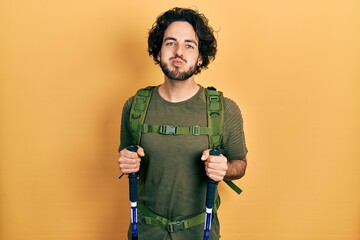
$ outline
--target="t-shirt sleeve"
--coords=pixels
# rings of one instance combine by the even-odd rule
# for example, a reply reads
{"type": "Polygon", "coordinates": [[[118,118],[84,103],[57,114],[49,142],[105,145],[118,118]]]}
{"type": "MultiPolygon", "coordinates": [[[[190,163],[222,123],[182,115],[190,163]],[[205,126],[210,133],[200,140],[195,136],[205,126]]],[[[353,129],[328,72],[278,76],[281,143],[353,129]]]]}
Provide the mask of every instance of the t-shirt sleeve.
{"type": "Polygon", "coordinates": [[[245,159],[248,151],[246,145],[245,141],[245,137],[243,127],[243,120],[242,115],[240,109],[236,103],[232,100],[228,98],[224,98],[224,130],[222,144],[223,149],[228,160],[240,160],[245,159]]]}
{"type": "Polygon", "coordinates": [[[120,144],[118,150],[119,152],[124,148],[128,146],[133,142],[130,128],[130,113],[131,107],[134,97],[130,97],[125,103],[123,107],[121,120],[120,133],[120,144]]]}

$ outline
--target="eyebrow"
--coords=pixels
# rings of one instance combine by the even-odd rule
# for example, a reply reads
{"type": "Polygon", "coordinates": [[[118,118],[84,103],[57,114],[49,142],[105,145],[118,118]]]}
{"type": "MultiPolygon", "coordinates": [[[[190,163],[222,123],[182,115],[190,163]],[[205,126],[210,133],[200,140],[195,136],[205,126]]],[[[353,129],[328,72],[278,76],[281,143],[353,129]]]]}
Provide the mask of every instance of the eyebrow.
{"type": "MultiPolygon", "coordinates": [[[[173,37],[168,37],[164,39],[163,42],[165,42],[169,40],[177,41],[177,39],[173,37]]],[[[187,42],[195,44],[197,46],[198,46],[197,42],[193,40],[189,39],[186,39],[185,42],[187,42]]]]}

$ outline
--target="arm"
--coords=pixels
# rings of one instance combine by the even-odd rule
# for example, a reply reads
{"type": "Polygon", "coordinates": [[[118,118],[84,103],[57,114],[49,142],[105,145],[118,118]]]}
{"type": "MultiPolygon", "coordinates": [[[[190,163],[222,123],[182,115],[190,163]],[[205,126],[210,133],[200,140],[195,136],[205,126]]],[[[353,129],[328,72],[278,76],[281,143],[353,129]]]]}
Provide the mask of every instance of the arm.
{"type": "Polygon", "coordinates": [[[137,153],[131,152],[126,149],[128,146],[133,144],[133,142],[130,127],[130,118],[129,118],[131,107],[133,101],[133,97],[131,97],[125,103],[123,108],[121,121],[120,144],[119,149],[118,165],[122,174],[129,174],[134,173],[139,171],[140,167],[141,157],[145,156],[144,151],[141,147],[138,147],[137,153]]]}
{"type": "Polygon", "coordinates": [[[245,175],[245,173],[247,165],[247,159],[242,159],[244,160],[230,160],[227,162],[228,168],[224,177],[224,180],[234,180],[239,179],[245,175]]]}

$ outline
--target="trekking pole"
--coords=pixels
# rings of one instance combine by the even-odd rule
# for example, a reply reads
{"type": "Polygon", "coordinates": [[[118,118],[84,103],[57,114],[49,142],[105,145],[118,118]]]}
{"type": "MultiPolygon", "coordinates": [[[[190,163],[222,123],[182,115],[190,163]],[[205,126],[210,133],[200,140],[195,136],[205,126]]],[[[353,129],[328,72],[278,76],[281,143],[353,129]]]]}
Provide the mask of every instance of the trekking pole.
{"type": "MultiPolygon", "coordinates": [[[[216,190],[218,182],[215,181],[209,178],[208,179],[207,187],[206,202],[206,212],[205,219],[204,232],[204,236],[203,240],[209,240],[210,238],[210,234],[212,215],[212,210],[214,203],[216,190]]],[[[211,151],[210,149],[210,155],[217,156],[221,155],[220,154],[220,150],[216,149],[212,149],[211,151]]]]}
{"type": "MultiPolygon", "coordinates": [[[[138,198],[137,179],[137,173],[132,173],[128,175],[129,181],[129,191],[131,206],[131,226],[132,240],[138,240],[137,218],[137,202],[138,198]]],[[[127,147],[127,150],[133,152],[137,152],[138,147],[134,145],[130,145],[132,146],[127,147]]]]}

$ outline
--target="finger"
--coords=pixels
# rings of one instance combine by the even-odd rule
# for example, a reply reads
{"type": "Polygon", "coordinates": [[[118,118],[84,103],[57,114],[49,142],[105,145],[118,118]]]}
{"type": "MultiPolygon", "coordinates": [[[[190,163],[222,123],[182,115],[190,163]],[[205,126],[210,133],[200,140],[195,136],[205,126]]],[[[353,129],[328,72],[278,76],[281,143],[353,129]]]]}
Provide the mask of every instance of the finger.
{"type": "Polygon", "coordinates": [[[121,172],[125,174],[129,174],[138,172],[140,170],[138,169],[121,169],[121,172]]]}
{"type": "Polygon", "coordinates": [[[207,176],[211,179],[218,182],[218,181],[222,181],[224,177],[224,175],[215,173],[207,173],[207,176]]]}
{"type": "Polygon", "coordinates": [[[121,150],[120,153],[120,159],[121,157],[126,158],[135,158],[137,155],[137,153],[135,153],[126,149],[127,148],[125,148],[121,150]]]}
{"type": "Polygon", "coordinates": [[[124,168],[122,169],[134,170],[138,170],[140,167],[140,163],[135,163],[133,164],[120,164],[120,167],[124,168]]]}
{"type": "Polygon", "coordinates": [[[208,177],[216,181],[219,181],[223,180],[224,177],[226,173],[226,171],[218,170],[211,169],[207,169],[206,173],[208,177]]]}
{"type": "Polygon", "coordinates": [[[135,153],[135,156],[138,156],[134,158],[125,157],[127,156],[121,155],[118,159],[118,163],[121,164],[134,164],[139,163],[141,162],[141,158],[135,153]]]}
{"type": "Polygon", "coordinates": [[[135,159],[139,158],[139,156],[137,152],[130,151],[125,148],[124,149],[120,151],[120,158],[129,159],[135,159]]]}
{"type": "Polygon", "coordinates": [[[129,173],[138,172],[140,168],[140,163],[130,164],[123,163],[119,164],[120,169],[123,173],[127,174],[129,173]]]}
{"type": "Polygon", "coordinates": [[[222,155],[218,156],[212,156],[211,154],[208,160],[211,163],[226,164],[227,164],[227,159],[226,157],[222,155]]]}
{"type": "Polygon", "coordinates": [[[138,146],[137,154],[141,157],[144,157],[145,155],[144,149],[142,147],[138,146]]]}
{"type": "Polygon", "coordinates": [[[226,171],[228,170],[228,166],[226,162],[206,162],[206,166],[210,169],[220,171],[226,171]]]}
{"type": "Polygon", "coordinates": [[[208,150],[204,150],[202,155],[201,158],[202,161],[206,161],[209,157],[210,154],[209,153],[210,149],[206,149],[208,150]]]}
{"type": "Polygon", "coordinates": [[[139,161],[136,159],[130,158],[126,158],[124,157],[120,159],[120,163],[126,165],[132,166],[133,165],[137,165],[135,164],[139,161]]]}

